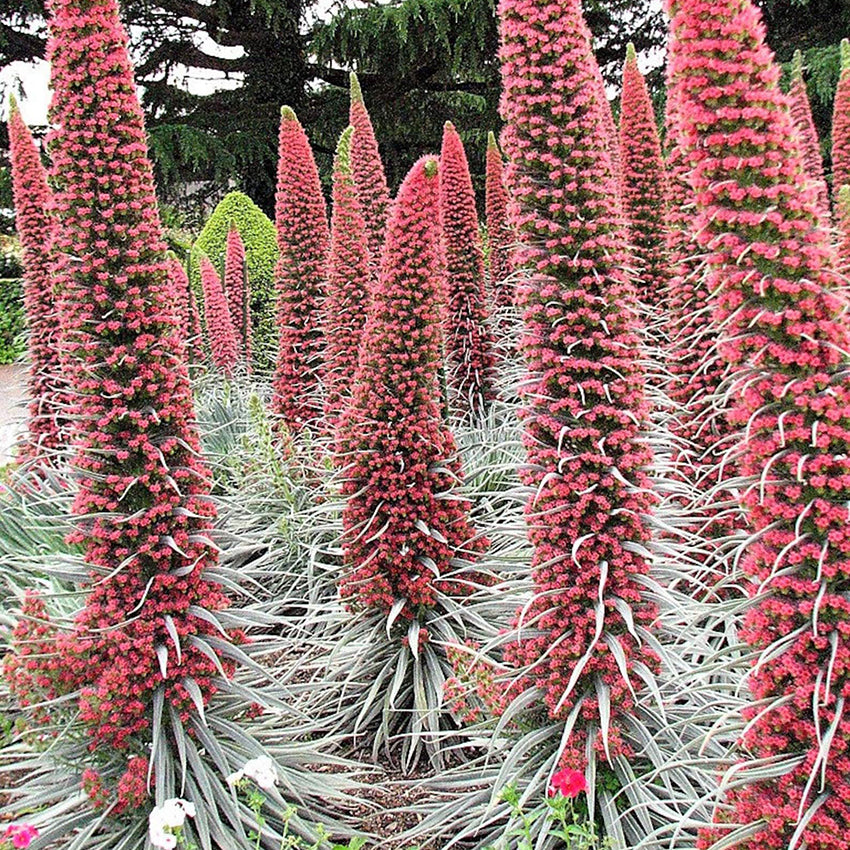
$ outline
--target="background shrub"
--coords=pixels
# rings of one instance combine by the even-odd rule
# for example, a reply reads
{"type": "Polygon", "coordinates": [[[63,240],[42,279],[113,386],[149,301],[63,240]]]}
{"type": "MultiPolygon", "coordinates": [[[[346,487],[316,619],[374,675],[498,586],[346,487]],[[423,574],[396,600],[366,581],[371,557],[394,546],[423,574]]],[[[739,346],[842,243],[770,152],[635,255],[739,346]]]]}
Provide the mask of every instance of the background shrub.
{"type": "Polygon", "coordinates": [[[245,245],[246,261],[250,284],[254,363],[259,370],[270,368],[275,361],[276,335],[274,285],[274,274],[278,253],[274,224],[246,194],[232,191],[216,207],[193,246],[190,255],[190,280],[202,310],[199,264],[200,255],[206,254],[219,271],[223,271],[228,229],[231,221],[235,224],[245,245]]]}

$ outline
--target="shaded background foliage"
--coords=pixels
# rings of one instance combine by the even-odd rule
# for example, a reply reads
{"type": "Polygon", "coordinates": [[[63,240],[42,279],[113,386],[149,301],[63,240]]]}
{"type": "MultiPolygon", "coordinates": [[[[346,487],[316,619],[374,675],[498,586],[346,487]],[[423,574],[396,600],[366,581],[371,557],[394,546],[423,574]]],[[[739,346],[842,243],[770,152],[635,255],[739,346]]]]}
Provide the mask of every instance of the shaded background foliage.
{"type": "MultiPolygon", "coordinates": [[[[347,124],[349,70],[357,70],[383,153],[392,189],[421,154],[439,149],[443,123],[452,119],[464,139],[477,189],[482,190],[487,130],[498,129],[499,84],[495,0],[395,0],[389,2],[337,0],[329,7],[314,0],[215,0],[209,5],[193,0],[128,0],[122,5],[131,29],[138,81],[142,86],[151,148],[162,199],[186,207],[185,186],[192,183],[200,198],[227,189],[242,189],[269,214],[273,209],[277,129],[281,104],[291,105],[310,134],[325,185],[329,189],[333,151],[338,133],[347,124]],[[180,80],[186,75],[218,74],[231,87],[203,93],[188,93],[180,80]]],[[[844,0],[762,0],[772,46],[781,62],[789,62],[795,48],[804,50],[810,94],[826,155],[833,93],[838,74],[838,41],[850,33],[850,5],[844,0]]],[[[598,59],[611,89],[618,84],[626,43],[633,40],[639,55],[653,55],[661,64],[666,26],[658,4],[647,0],[585,0],[586,19],[597,40],[598,59]]],[[[0,67],[43,55],[45,37],[43,0],[0,0],[0,67]]],[[[648,76],[658,109],[662,108],[663,73],[659,66],[648,76]]]]}

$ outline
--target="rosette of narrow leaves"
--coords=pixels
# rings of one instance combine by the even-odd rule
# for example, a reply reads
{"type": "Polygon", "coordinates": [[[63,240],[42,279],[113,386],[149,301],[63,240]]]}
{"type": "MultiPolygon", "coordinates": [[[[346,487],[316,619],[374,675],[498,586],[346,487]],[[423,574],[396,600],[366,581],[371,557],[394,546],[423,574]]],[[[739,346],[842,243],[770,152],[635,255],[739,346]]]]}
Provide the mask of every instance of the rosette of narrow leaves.
{"type": "Polygon", "coordinates": [[[231,226],[228,232],[225,256],[224,289],[238,344],[239,356],[250,369],[251,357],[251,326],[249,285],[247,274],[245,247],[238,230],[235,226],[231,226]]]}
{"type": "Polygon", "coordinates": [[[484,262],[479,233],[474,191],[465,152],[459,135],[451,123],[447,122],[444,129],[440,162],[440,218],[445,265],[445,318],[444,322],[447,380],[451,407],[464,415],[479,415],[493,396],[493,340],[489,329],[484,282],[484,262]]]}
{"type": "Polygon", "coordinates": [[[356,74],[352,72],[350,76],[350,100],[349,123],[356,129],[351,144],[351,167],[357,195],[366,225],[366,231],[374,278],[376,282],[379,273],[386,226],[390,210],[391,198],[383,165],[371,120],[365,105],[360,85],[356,74]]]}
{"type": "MultiPolygon", "coordinates": [[[[48,54],[52,87],[50,148],[57,226],[55,243],[77,420],[73,471],[77,489],[71,511],[74,529],[67,542],[80,547],[82,561],[55,552],[35,563],[19,556],[16,565],[83,586],[86,604],[55,639],[64,694],[49,707],[58,720],[33,747],[22,739],[17,767],[26,776],[13,790],[15,807],[32,812],[44,847],[59,841],[70,850],[143,846],[150,806],[182,792],[198,810],[185,836],[205,848],[246,847],[250,811],[227,789],[226,775],[264,747],[234,723],[255,698],[253,689],[233,680],[237,663],[263,671],[236,645],[247,641],[222,589],[217,549],[209,538],[214,513],[210,476],[202,456],[181,339],[175,330],[173,295],[142,117],[127,49],[128,41],[115,0],[52,0],[50,7],[48,54]],[[117,795],[132,786],[132,802],[117,821],[117,795]]],[[[284,802],[278,794],[268,801],[270,829],[261,838],[266,847],[280,847],[284,802]]]]}
{"type": "Polygon", "coordinates": [[[232,378],[239,359],[239,344],[237,334],[219,275],[209,259],[203,256],[200,260],[200,270],[204,299],[204,306],[210,350],[213,362],[218,369],[228,378],[232,378]]]}
{"type": "Polygon", "coordinates": [[[38,150],[13,98],[10,104],[8,123],[13,196],[16,212],[16,225],[23,253],[24,297],[29,332],[28,347],[30,362],[28,389],[30,397],[28,427],[30,440],[23,448],[23,459],[30,458],[51,462],[51,455],[63,446],[63,403],[61,387],[61,341],[59,295],[52,279],[54,222],[50,212],[51,194],[38,150]]]}
{"type": "Polygon", "coordinates": [[[788,92],[792,121],[798,135],[798,140],[807,178],[815,184],[817,193],[817,202],[822,215],[829,216],[829,196],[825,178],[820,143],[813,118],[804,75],[802,52],[798,50],[794,52],[792,71],[792,81],[788,92]]]}
{"type": "MultiPolygon", "coordinates": [[[[342,420],[339,463],[344,466],[343,548],[346,570],[338,585],[351,610],[375,624],[375,639],[396,653],[389,679],[382,674],[373,688],[398,689],[406,674],[424,675],[423,653],[436,662],[436,653],[428,640],[440,627],[451,598],[469,595],[477,579],[470,562],[484,546],[467,519],[469,504],[455,492],[462,472],[453,435],[442,422],[438,385],[441,362],[441,263],[439,239],[439,184],[437,159],[426,156],[414,166],[401,186],[389,221],[379,284],[374,291],[362,338],[352,400],[342,420]]],[[[390,702],[395,719],[383,723],[384,730],[403,722],[420,731],[424,723],[435,734],[440,726],[440,684],[429,673],[425,706],[417,694],[413,706],[390,702]]],[[[420,743],[406,751],[405,764],[416,760],[420,743]]]]}
{"type": "Polygon", "coordinates": [[[667,181],[654,112],[645,81],[638,67],[634,46],[629,43],[623,73],[619,138],[620,162],[620,195],[638,275],[638,296],[647,304],[658,304],[662,297],[669,273],[666,239],[667,219],[667,181]]]}
{"type": "Polygon", "coordinates": [[[635,706],[634,677],[650,677],[659,664],[653,650],[636,636],[650,629],[656,609],[643,592],[641,578],[649,571],[643,546],[650,535],[643,519],[652,504],[645,469],[652,456],[639,434],[647,413],[629,285],[622,269],[628,264],[611,159],[605,145],[606,127],[597,68],[578,0],[555,3],[503,0],[501,8],[504,145],[510,163],[506,171],[520,243],[516,261],[530,273],[516,295],[526,323],[524,396],[525,440],[529,460],[521,475],[530,492],[526,515],[533,552],[534,597],[517,616],[517,638],[506,651],[508,661],[527,670],[525,685],[536,689],[550,719],[567,723],[558,756],[562,765],[582,770],[599,755],[608,762],[633,751],[624,733],[635,706]]]}
{"type": "Polygon", "coordinates": [[[326,343],[323,379],[325,387],[325,414],[328,430],[333,430],[352,392],[357,364],[360,338],[368,307],[371,275],[369,251],[366,238],[366,227],[357,196],[352,174],[350,155],[354,129],[351,125],[341,134],[334,161],[333,206],[331,222],[331,243],[324,317],[326,343]]]}
{"type": "Polygon", "coordinates": [[[313,153],[305,132],[291,108],[283,106],[281,114],[276,212],[276,222],[280,255],[276,272],[278,308],[279,351],[273,386],[272,409],[291,432],[296,432],[319,415],[318,380],[321,365],[323,342],[319,313],[324,293],[330,237],[325,202],[313,153]]]}
{"type": "Polygon", "coordinates": [[[832,127],[832,156],[833,176],[832,184],[834,196],[845,185],[850,185],[850,40],[844,38],[841,43],[840,51],[841,61],[841,69],[834,101],[832,127]]]}
{"type": "Polygon", "coordinates": [[[513,302],[513,291],[507,280],[512,271],[511,252],[514,239],[508,222],[507,211],[508,198],[504,182],[504,170],[502,157],[494,133],[490,132],[488,136],[488,142],[486,158],[485,206],[489,260],[490,279],[494,297],[498,306],[510,306],[513,302]]]}
{"type": "Polygon", "coordinates": [[[734,810],[719,812],[717,828],[702,835],[706,848],[735,824],[744,824],[727,841],[755,850],[806,846],[811,850],[846,847],[850,808],[845,794],[850,726],[844,703],[849,689],[846,585],[850,534],[846,513],[850,481],[850,393],[845,360],[848,343],[843,300],[835,291],[834,258],[813,185],[808,181],[785,97],[778,86],[779,70],[766,43],[759,10],[748,0],[677,0],[672,5],[671,73],[696,194],[698,240],[709,253],[715,320],[724,326],[720,352],[738,371],[730,390],[732,422],[744,433],[736,463],[749,484],[741,493],[754,533],[743,550],[741,564],[754,598],[740,634],[760,658],[747,680],[755,702],[745,711],[744,747],[756,761],[737,766],[729,801],[734,810]]]}

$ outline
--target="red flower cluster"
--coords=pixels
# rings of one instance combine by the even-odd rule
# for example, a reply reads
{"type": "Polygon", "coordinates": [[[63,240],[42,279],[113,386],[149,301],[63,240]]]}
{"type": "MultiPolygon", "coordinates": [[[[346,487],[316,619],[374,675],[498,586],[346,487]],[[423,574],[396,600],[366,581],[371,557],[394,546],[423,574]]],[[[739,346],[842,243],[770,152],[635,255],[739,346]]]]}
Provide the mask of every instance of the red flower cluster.
{"type": "Polygon", "coordinates": [[[333,432],[352,391],[357,364],[360,339],[368,307],[371,277],[369,252],[366,239],[366,227],[353,181],[350,157],[354,129],[351,125],[341,135],[334,160],[333,203],[331,226],[331,244],[324,317],[326,343],[323,379],[325,387],[325,417],[328,430],[333,432]]]}
{"type": "Polygon", "coordinates": [[[281,113],[276,211],[276,222],[280,255],[276,271],[279,347],[271,407],[291,432],[297,431],[319,415],[318,400],[318,378],[321,366],[323,339],[319,321],[319,312],[324,294],[330,238],[326,206],[314,157],[306,134],[291,107],[283,107],[281,113]]]}
{"type": "Polygon", "coordinates": [[[186,270],[182,263],[175,257],[170,260],[169,271],[173,295],[175,318],[179,334],[184,343],[188,363],[201,363],[203,359],[202,330],[199,312],[186,270]]]}
{"type": "Polygon", "coordinates": [[[579,718],[564,755],[564,766],[583,767],[587,729],[599,729],[598,694],[610,697],[611,719],[608,753],[628,753],[620,732],[622,719],[634,709],[634,700],[607,640],[617,640],[629,670],[636,661],[656,670],[657,658],[633,637],[630,621],[649,629],[655,617],[655,607],[644,597],[639,577],[649,570],[640,545],[650,537],[642,518],[652,506],[645,470],[652,457],[639,435],[647,414],[630,285],[621,270],[628,265],[611,160],[605,145],[606,125],[596,66],[579,0],[545,3],[534,0],[501,0],[504,146],[510,160],[506,172],[519,239],[518,260],[530,273],[516,295],[526,323],[525,442],[529,461],[521,476],[533,494],[525,511],[534,552],[532,565],[536,597],[518,623],[519,637],[505,655],[515,665],[532,665],[529,679],[541,689],[550,718],[565,719],[579,702],[579,718]]]}
{"type": "Polygon", "coordinates": [[[843,185],[850,185],[850,40],[844,38],[841,43],[841,71],[835,95],[833,111],[832,134],[833,194],[835,197],[843,185]]]}
{"type": "Polygon", "coordinates": [[[341,594],[353,608],[374,608],[388,613],[396,601],[404,600],[401,620],[413,618],[420,609],[435,606],[438,592],[457,594],[468,592],[473,577],[469,561],[486,543],[476,537],[467,519],[468,504],[452,494],[461,473],[453,434],[443,425],[439,403],[441,268],[438,222],[438,162],[427,156],[416,163],[401,186],[389,221],[379,284],[375,289],[362,339],[352,401],[342,421],[340,462],[348,471],[342,492],[348,499],[343,513],[345,562],[350,569],[340,583],[341,594]]]}
{"type": "MultiPolygon", "coordinates": [[[[745,842],[750,850],[788,847],[792,839],[812,850],[849,848],[850,795],[842,792],[850,766],[850,718],[843,714],[844,699],[850,694],[850,602],[843,591],[850,576],[850,527],[846,520],[850,485],[850,386],[841,353],[850,343],[835,287],[834,259],[814,188],[804,177],[803,160],[758,10],[750,0],[673,0],[671,72],[696,194],[698,241],[709,253],[715,321],[725,323],[720,353],[737,368],[732,422],[745,432],[737,465],[751,483],[742,496],[755,532],[741,563],[757,598],[740,634],[758,652],[781,645],[748,679],[757,704],[746,713],[753,722],[744,743],[758,759],[803,756],[802,763],[777,780],[757,780],[731,793],[736,822],[764,821],[765,828],[745,842]],[[819,792],[806,786],[812,772],[820,786],[831,790],[802,828],[797,826],[819,792]],[[827,729],[834,735],[828,747],[821,746],[827,729]]],[[[709,846],[715,837],[706,833],[701,846],[709,846]]]]}
{"type": "Polygon", "coordinates": [[[571,799],[577,797],[580,793],[587,792],[588,788],[587,782],[583,773],[573,769],[564,768],[556,772],[551,778],[549,792],[550,796],[558,794],[571,799]]]}
{"type": "Polygon", "coordinates": [[[67,423],[63,423],[63,407],[67,402],[61,390],[61,333],[58,305],[59,295],[52,279],[53,249],[55,224],[50,212],[51,194],[38,150],[13,97],[11,98],[8,123],[13,196],[16,210],[16,225],[23,251],[24,281],[24,299],[29,331],[28,343],[30,360],[29,383],[29,440],[21,459],[36,458],[49,462],[49,454],[62,447],[64,441],[62,432],[67,430],[67,423]]]}
{"type": "Polygon", "coordinates": [[[465,414],[479,414],[493,397],[493,345],[487,322],[483,253],[479,233],[474,190],[466,156],[460,136],[451,123],[447,122],[444,129],[440,162],[440,217],[446,274],[444,327],[447,380],[452,407],[465,414]]]}
{"type": "Polygon", "coordinates": [[[235,225],[231,225],[228,231],[225,254],[224,290],[227,300],[237,342],[239,358],[244,361],[249,371],[251,362],[251,330],[250,295],[244,243],[235,225]]]}
{"type": "Polygon", "coordinates": [[[623,73],[619,139],[620,161],[620,196],[639,278],[638,295],[646,304],[657,304],[662,298],[670,273],[666,241],[667,217],[667,180],[654,112],[645,81],[638,67],[634,46],[629,42],[623,73]]]}
{"type": "Polygon", "coordinates": [[[59,642],[63,672],[82,687],[80,714],[88,723],[93,750],[144,752],[150,745],[151,706],[157,688],[185,719],[212,695],[216,665],[191,641],[214,630],[196,611],[222,609],[228,601],[203,575],[217,556],[207,537],[214,509],[209,499],[210,483],[201,455],[182,343],[175,331],[173,297],[139,100],[136,94],[126,37],[115,0],[51,0],[49,55],[52,73],[51,148],[58,223],[56,245],[60,283],[65,294],[64,334],[75,362],[72,377],[76,393],[78,493],[73,508],[78,525],[70,541],[82,544],[94,584],[71,637],[59,642]]]}
{"type": "Polygon", "coordinates": [[[13,824],[6,827],[3,836],[3,842],[11,842],[11,847],[20,850],[29,847],[33,839],[37,838],[39,834],[39,830],[33,826],[28,824],[13,824]]]}
{"type": "Polygon", "coordinates": [[[239,343],[233,320],[219,275],[209,258],[202,256],[199,263],[202,288],[204,299],[204,311],[212,360],[215,365],[227,378],[232,378],[239,359],[239,343]]]}
{"type": "Polygon", "coordinates": [[[366,233],[374,282],[378,279],[387,222],[391,206],[391,197],[371,120],[365,105],[357,76],[352,72],[350,76],[350,102],[349,123],[356,129],[351,142],[350,156],[352,173],[366,228],[366,233]]]}
{"type": "Polygon", "coordinates": [[[792,82],[789,90],[790,112],[797,135],[806,178],[815,184],[818,209],[827,220],[830,208],[828,191],[825,178],[820,143],[812,113],[806,85],[803,74],[802,51],[796,50],[793,59],[792,82]]]}
{"type": "Polygon", "coordinates": [[[480,655],[480,645],[468,640],[464,646],[446,646],[446,657],[456,674],[445,681],[443,689],[444,699],[451,713],[461,723],[472,724],[485,717],[500,717],[510,705],[512,693],[511,687],[506,688],[503,677],[507,670],[494,664],[489,658],[480,655]]]}
{"type": "Polygon", "coordinates": [[[496,302],[501,306],[510,306],[513,302],[513,288],[505,282],[513,270],[511,254],[514,238],[507,217],[508,196],[504,182],[502,155],[497,144],[494,133],[489,132],[486,159],[485,208],[489,253],[490,280],[496,302]]]}

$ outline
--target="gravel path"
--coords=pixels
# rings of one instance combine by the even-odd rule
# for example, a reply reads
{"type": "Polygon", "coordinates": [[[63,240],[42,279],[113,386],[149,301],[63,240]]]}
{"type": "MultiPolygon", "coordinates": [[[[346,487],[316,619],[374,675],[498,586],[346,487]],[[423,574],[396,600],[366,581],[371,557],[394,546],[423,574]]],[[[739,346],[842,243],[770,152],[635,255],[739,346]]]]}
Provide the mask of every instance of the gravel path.
{"type": "Polygon", "coordinates": [[[12,450],[18,437],[24,429],[26,412],[26,381],[27,369],[26,365],[0,365],[0,467],[13,460],[12,450]]]}

